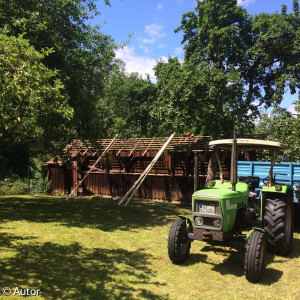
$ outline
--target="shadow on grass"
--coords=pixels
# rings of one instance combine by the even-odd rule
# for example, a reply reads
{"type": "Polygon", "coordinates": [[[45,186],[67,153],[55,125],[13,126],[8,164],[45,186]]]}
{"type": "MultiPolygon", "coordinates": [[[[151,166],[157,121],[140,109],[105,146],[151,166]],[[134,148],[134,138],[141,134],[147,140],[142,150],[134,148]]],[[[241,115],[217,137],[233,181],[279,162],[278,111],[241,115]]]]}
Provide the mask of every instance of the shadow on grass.
{"type": "MultiPolygon", "coordinates": [[[[215,246],[207,244],[201,249],[201,253],[191,254],[187,260],[181,265],[188,266],[203,263],[213,265],[212,271],[213,270],[223,275],[230,274],[240,277],[244,276],[244,266],[245,252],[243,246],[239,247],[238,251],[228,247],[228,245],[224,244],[223,247],[219,245],[215,246]],[[217,264],[207,260],[209,252],[213,252],[222,255],[227,254],[227,256],[222,263],[217,264]]],[[[260,284],[267,285],[271,285],[279,281],[283,274],[283,272],[279,270],[273,268],[267,267],[274,261],[275,257],[274,253],[267,252],[266,259],[266,264],[267,266],[260,284]]],[[[291,253],[282,260],[277,259],[281,256],[276,256],[276,263],[285,263],[286,259],[294,259],[300,257],[300,239],[294,237],[293,246],[291,253]]],[[[295,233],[300,233],[300,215],[298,211],[298,214],[295,214],[295,233]]],[[[194,247],[198,244],[194,241],[193,245],[194,247]]]]}
{"type": "Polygon", "coordinates": [[[72,199],[68,201],[65,198],[35,197],[28,198],[24,197],[0,197],[0,222],[24,220],[31,222],[40,222],[44,223],[51,222],[56,222],[66,226],[85,227],[90,227],[100,229],[104,231],[125,230],[131,230],[137,228],[150,228],[154,226],[160,226],[168,223],[175,219],[178,214],[182,214],[182,208],[186,208],[187,206],[158,202],[144,202],[134,201],[128,206],[118,206],[118,202],[107,198],[96,197],[72,199]]]}
{"type": "Polygon", "coordinates": [[[20,237],[6,234],[2,234],[1,247],[11,248],[13,242],[16,245],[12,248],[18,253],[13,257],[5,258],[0,261],[0,286],[40,289],[40,295],[48,299],[129,299],[135,297],[141,298],[147,296],[148,299],[167,299],[167,296],[157,295],[146,288],[150,285],[158,286],[162,284],[155,282],[155,274],[149,269],[149,262],[150,256],[143,253],[143,248],[138,251],[130,252],[123,249],[116,249],[112,250],[102,249],[87,249],[76,243],[66,246],[48,242],[41,244],[35,242],[23,244],[22,242],[16,243],[20,237]]]}
{"type": "Polygon", "coordinates": [[[294,237],[293,243],[293,247],[291,253],[286,257],[291,258],[296,258],[300,257],[300,239],[298,239],[294,237]]]}
{"type": "MultiPolygon", "coordinates": [[[[213,266],[212,270],[224,275],[230,274],[235,276],[240,277],[244,276],[244,270],[245,250],[240,249],[238,250],[226,247],[216,246],[208,244],[201,249],[201,253],[191,254],[190,255],[186,262],[184,262],[183,266],[187,266],[194,265],[200,263],[204,263],[209,264],[213,266]],[[215,263],[211,261],[208,261],[208,252],[213,252],[222,256],[227,255],[223,262],[219,263],[215,263]]],[[[283,274],[283,272],[267,266],[274,261],[275,257],[273,253],[268,252],[266,256],[266,269],[260,284],[267,285],[271,285],[279,281],[283,274]]],[[[300,239],[294,238],[293,251],[285,258],[291,259],[300,257],[300,239]]],[[[278,260],[275,262],[285,263],[285,260],[279,261],[278,260]]]]}
{"type": "MultiPolygon", "coordinates": [[[[213,270],[218,272],[223,275],[230,274],[240,277],[244,276],[244,271],[245,251],[240,250],[236,251],[232,250],[229,250],[229,255],[222,263],[218,264],[214,264],[213,270]]],[[[279,281],[283,274],[283,272],[267,266],[274,260],[274,254],[268,253],[266,255],[266,268],[263,276],[259,284],[266,285],[271,285],[279,281]]]]}
{"type": "Polygon", "coordinates": [[[25,237],[21,236],[17,236],[9,234],[4,232],[0,232],[0,247],[3,248],[3,247],[11,249],[14,248],[14,243],[17,241],[23,240],[21,241],[28,240],[32,240],[36,238],[37,237],[31,236],[27,236],[25,237]]]}
{"type": "Polygon", "coordinates": [[[300,212],[296,212],[298,213],[295,213],[295,227],[294,229],[295,233],[300,233],[300,212]]]}

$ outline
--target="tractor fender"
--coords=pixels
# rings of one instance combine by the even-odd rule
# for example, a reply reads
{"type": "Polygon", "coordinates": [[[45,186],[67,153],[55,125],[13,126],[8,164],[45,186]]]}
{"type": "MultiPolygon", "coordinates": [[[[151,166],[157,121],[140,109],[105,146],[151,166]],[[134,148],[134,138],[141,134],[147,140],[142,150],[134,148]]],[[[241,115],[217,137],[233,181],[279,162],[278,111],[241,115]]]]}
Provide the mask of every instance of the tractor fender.
{"type": "Polygon", "coordinates": [[[267,187],[264,186],[262,189],[261,193],[266,197],[275,196],[276,198],[276,195],[284,195],[288,197],[289,198],[293,198],[293,190],[292,186],[288,185],[277,185],[281,187],[281,188],[278,192],[275,188],[275,186],[267,187]]]}
{"type": "Polygon", "coordinates": [[[283,189],[279,191],[276,191],[274,186],[270,188],[263,187],[262,191],[261,191],[262,209],[265,205],[266,199],[269,198],[275,198],[281,195],[286,197],[286,201],[290,201],[293,202],[293,189],[292,187],[287,185],[283,185],[281,188],[283,189]]]}

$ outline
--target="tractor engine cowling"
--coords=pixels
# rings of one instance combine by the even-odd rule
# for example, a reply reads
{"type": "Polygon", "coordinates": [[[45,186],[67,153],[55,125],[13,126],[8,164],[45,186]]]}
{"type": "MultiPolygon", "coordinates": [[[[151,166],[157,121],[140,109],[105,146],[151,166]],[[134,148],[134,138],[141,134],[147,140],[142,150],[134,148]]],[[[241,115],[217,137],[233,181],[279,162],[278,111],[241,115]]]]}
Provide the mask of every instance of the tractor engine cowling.
{"type": "Polygon", "coordinates": [[[235,224],[238,216],[237,212],[246,208],[248,199],[248,185],[244,183],[237,183],[236,187],[236,191],[232,191],[230,182],[222,184],[218,179],[217,181],[210,182],[205,189],[197,191],[193,195],[192,207],[193,211],[193,222],[195,227],[193,232],[194,236],[200,239],[222,241],[232,236],[235,224]]]}

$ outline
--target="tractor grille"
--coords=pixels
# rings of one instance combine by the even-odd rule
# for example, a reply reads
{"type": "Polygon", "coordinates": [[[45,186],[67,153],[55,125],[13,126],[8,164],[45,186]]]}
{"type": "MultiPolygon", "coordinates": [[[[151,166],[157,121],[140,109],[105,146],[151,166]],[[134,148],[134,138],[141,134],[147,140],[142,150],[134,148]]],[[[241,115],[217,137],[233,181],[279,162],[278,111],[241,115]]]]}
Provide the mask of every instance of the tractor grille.
{"type": "Polygon", "coordinates": [[[222,216],[222,213],[220,203],[219,201],[211,200],[199,199],[195,199],[194,204],[194,212],[200,212],[200,206],[203,205],[210,206],[214,206],[215,208],[215,214],[222,216]]]}
{"type": "Polygon", "coordinates": [[[201,216],[203,219],[203,225],[199,226],[194,223],[195,227],[210,230],[222,230],[222,225],[220,228],[216,228],[213,224],[213,220],[216,219],[223,219],[222,216],[222,212],[220,202],[215,200],[201,199],[194,199],[193,219],[198,216],[201,216]]]}

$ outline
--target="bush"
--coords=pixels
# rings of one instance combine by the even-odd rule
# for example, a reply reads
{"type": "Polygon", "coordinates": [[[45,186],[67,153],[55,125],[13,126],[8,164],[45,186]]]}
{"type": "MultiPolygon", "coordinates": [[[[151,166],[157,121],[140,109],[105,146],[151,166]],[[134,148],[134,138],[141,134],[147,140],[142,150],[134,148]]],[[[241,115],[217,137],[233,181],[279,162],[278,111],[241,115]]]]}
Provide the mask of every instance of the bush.
{"type": "Polygon", "coordinates": [[[31,181],[31,187],[30,192],[34,194],[38,193],[38,194],[42,193],[49,194],[51,183],[51,181],[47,178],[49,177],[44,177],[42,174],[38,173],[36,173],[34,177],[31,181]]]}
{"type": "Polygon", "coordinates": [[[26,166],[26,172],[23,177],[15,174],[11,175],[7,174],[7,178],[0,180],[0,195],[13,195],[36,194],[42,194],[40,193],[48,194],[50,189],[51,182],[48,178],[47,173],[47,169],[44,167],[38,166],[34,166],[29,169],[26,166]],[[28,183],[28,175],[30,180],[28,183]]]}
{"type": "Polygon", "coordinates": [[[26,180],[18,178],[12,177],[10,178],[8,178],[3,181],[0,182],[0,195],[20,195],[25,194],[29,192],[28,183],[27,185],[26,180]]]}

